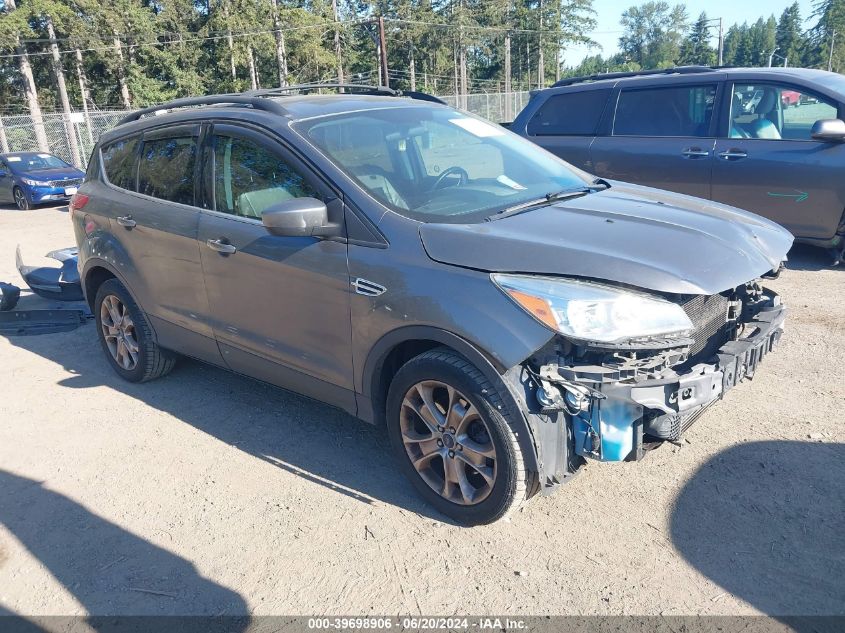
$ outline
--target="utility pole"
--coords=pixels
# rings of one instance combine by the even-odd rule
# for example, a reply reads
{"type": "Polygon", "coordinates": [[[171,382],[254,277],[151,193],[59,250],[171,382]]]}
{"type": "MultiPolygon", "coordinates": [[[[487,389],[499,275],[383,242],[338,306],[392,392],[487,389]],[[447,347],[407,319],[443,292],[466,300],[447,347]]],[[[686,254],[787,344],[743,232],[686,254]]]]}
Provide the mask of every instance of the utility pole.
{"type": "Polygon", "coordinates": [[[836,30],[834,29],[831,35],[831,40],[829,56],[828,67],[828,71],[832,71],[832,65],[834,46],[835,42],[836,30]]]}
{"type": "Polygon", "coordinates": [[[1,115],[0,117],[0,152],[5,153],[9,153],[10,150],[7,137],[3,123],[1,115]]]}
{"type": "Polygon", "coordinates": [[[539,22],[538,45],[538,88],[542,89],[545,83],[544,70],[544,55],[542,34],[543,26],[543,13],[544,5],[543,0],[539,0],[539,22]]]}
{"type": "Polygon", "coordinates": [[[512,120],[512,101],[511,94],[512,90],[511,83],[511,38],[509,30],[505,36],[504,67],[505,118],[507,122],[512,120]]]}
{"type": "Polygon", "coordinates": [[[332,0],[332,8],[335,25],[334,30],[334,45],[337,62],[337,73],[338,83],[344,83],[344,76],[342,60],[342,52],[340,35],[338,5],[337,0],[332,0]]]}
{"type": "Polygon", "coordinates": [[[383,16],[378,16],[378,26],[380,61],[380,65],[383,83],[382,86],[389,87],[388,63],[387,54],[385,33],[383,16]]]}
{"type": "Polygon", "coordinates": [[[722,16],[719,19],[719,26],[718,49],[718,65],[721,66],[724,64],[723,58],[724,46],[723,19],[722,16]]]}

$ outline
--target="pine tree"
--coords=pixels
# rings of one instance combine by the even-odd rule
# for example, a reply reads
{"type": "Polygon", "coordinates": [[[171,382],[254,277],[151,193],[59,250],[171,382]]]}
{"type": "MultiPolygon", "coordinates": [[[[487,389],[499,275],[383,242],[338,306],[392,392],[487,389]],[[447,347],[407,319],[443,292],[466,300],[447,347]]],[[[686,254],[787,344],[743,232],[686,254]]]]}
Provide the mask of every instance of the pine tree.
{"type": "Polygon", "coordinates": [[[802,23],[799,4],[795,2],[782,13],[777,25],[776,34],[776,44],[779,54],[794,66],[800,66],[806,45],[801,27],[802,23]]]}
{"type": "Polygon", "coordinates": [[[689,33],[682,43],[680,51],[680,57],[678,61],[679,65],[715,65],[717,61],[717,52],[710,44],[710,31],[712,27],[708,20],[706,13],[702,12],[691,28],[689,33]]]}

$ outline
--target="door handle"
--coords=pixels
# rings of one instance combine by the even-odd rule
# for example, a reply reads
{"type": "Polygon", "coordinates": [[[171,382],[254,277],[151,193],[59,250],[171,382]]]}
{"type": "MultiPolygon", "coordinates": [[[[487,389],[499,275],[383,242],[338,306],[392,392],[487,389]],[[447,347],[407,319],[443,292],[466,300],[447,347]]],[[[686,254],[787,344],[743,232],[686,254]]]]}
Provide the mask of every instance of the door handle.
{"type": "Polygon", "coordinates": [[[710,155],[709,151],[700,148],[694,147],[692,148],[688,148],[682,151],[682,155],[688,158],[697,158],[706,157],[710,155]]]}
{"type": "Polygon", "coordinates": [[[215,240],[216,239],[208,239],[206,243],[209,248],[223,254],[232,254],[236,252],[237,248],[233,245],[227,242],[223,242],[223,238],[215,240]]]}
{"type": "Polygon", "coordinates": [[[136,226],[136,221],[129,215],[125,216],[117,217],[116,220],[120,225],[130,229],[136,226]]]}
{"type": "Polygon", "coordinates": [[[748,157],[745,151],[738,149],[728,149],[730,150],[723,151],[718,154],[721,159],[728,160],[736,160],[748,157]]]}

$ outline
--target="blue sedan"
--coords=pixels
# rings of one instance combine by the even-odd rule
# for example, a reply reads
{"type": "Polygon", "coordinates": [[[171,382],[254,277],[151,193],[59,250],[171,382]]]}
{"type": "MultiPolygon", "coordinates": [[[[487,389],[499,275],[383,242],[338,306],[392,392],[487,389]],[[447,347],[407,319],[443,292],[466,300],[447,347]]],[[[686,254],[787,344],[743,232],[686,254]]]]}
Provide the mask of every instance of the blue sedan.
{"type": "Polygon", "coordinates": [[[70,165],[58,157],[46,153],[32,152],[0,153],[0,203],[13,201],[20,210],[29,209],[38,204],[67,202],[76,191],[84,178],[84,172],[70,165]]]}

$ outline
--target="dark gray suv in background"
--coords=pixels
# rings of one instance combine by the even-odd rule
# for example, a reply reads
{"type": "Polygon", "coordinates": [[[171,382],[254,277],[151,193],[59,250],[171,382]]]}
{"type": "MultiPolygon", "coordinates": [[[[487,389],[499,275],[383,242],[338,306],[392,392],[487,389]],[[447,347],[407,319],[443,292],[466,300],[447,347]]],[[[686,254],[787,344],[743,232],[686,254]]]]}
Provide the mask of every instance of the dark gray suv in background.
{"type": "Polygon", "coordinates": [[[712,68],[695,66],[637,73],[615,73],[564,79],[553,87],[537,92],[509,128],[573,164],[597,175],[660,188],[722,202],[760,214],[788,228],[800,241],[832,249],[838,264],[845,252],[845,76],[824,71],[792,68],[712,68]]]}
{"type": "Polygon", "coordinates": [[[70,205],[85,293],[95,315],[100,342],[113,369],[128,381],[145,381],[168,373],[178,352],[304,394],[385,427],[401,467],[422,495],[442,512],[467,525],[495,521],[536,491],[549,492],[576,472],[586,457],[607,461],[638,460],[650,446],[678,437],[707,407],[745,377],[750,377],[783,332],[784,306],[758,279],[777,273],[793,238],[773,222],[726,206],[643,187],[596,179],[502,128],[436,102],[431,96],[357,87],[344,94],[316,94],[304,87],[182,100],[133,114],[99,140],[83,185],[70,205]]]}

